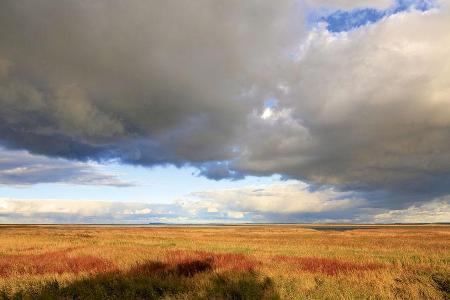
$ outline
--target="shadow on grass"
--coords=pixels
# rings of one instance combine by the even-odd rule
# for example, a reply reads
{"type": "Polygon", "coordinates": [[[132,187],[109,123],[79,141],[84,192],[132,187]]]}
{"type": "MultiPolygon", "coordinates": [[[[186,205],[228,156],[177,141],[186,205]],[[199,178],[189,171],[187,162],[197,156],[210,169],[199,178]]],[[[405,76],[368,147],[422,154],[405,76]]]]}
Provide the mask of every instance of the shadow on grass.
{"type": "Polygon", "coordinates": [[[76,281],[64,286],[55,281],[46,284],[38,289],[19,292],[13,295],[0,294],[0,299],[138,299],[155,299],[168,298],[201,299],[280,299],[270,278],[261,276],[253,271],[229,271],[218,274],[214,272],[210,260],[194,260],[171,265],[159,262],[149,262],[136,266],[127,272],[106,273],[76,281]]]}
{"type": "Polygon", "coordinates": [[[442,294],[445,300],[446,299],[450,299],[450,274],[448,273],[444,274],[438,273],[432,275],[432,278],[435,284],[439,290],[442,294]]]}

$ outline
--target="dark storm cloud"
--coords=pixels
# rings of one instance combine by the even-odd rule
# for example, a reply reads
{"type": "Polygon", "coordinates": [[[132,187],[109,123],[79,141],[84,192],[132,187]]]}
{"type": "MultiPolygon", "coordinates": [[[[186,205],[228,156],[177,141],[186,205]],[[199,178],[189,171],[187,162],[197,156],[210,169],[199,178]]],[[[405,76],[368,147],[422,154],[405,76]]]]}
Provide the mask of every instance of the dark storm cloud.
{"type": "Polygon", "coordinates": [[[127,3],[120,1],[21,1],[2,1],[0,8],[0,96],[1,138],[9,145],[48,155],[79,159],[97,159],[117,157],[126,162],[148,165],[167,163],[181,164],[185,163],[224,160],[232,157],[231,149],[238,129],[255,103],[263,101],[285,48],[293,42],[292,35],[300,30],[299,14],[294,18],[289,18],[295,11],[292,1],[194,1],[134,1],[127,3]]]}
{"type": "MultiPolygon", "coordinates": [[[[7,1],[0,2],[0,138],[5,145],[50,156],[82,160],[100,160],[117,159],[125,163],[153,166],[163,164],[198,166],[201,175],[216,179],[276,174],[320,185],[334,185],[342,189],[391,194],[390,200],[368,197],[380,205],[420,201],[449,193],[450,149],[450,36],[449,9],[443,3],[439,9],[426,12],[408,11],[388,17],[375,24],[339,34],[330,33],[321,25],[307,33],[303,31],[303,17],[295,1],[105,1],[7,1]],[[274,107],[263,107],[269,99],[276,99],[274,107]]],[[[336,7],[348,7],[350,1],[336,1],[336,7]]],[[[358,1],[360,6],[378,1],[358,1]]]]}

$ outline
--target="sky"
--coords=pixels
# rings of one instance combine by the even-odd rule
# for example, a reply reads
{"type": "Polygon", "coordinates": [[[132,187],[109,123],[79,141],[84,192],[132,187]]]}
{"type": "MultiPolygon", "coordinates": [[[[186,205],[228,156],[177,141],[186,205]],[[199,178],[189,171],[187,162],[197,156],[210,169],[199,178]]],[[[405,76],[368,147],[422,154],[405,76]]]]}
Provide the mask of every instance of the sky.
{"type": "Polygon", "coordinates": [[[231,1],[199,0],[194,2],[133,0],[61,1],[4,0],[0,2],[0,223],[102,223],[133,224],[164,223],[379,223],[450,222],[450,6],[446,1],[424,0],[327,0],[231,1]]]}

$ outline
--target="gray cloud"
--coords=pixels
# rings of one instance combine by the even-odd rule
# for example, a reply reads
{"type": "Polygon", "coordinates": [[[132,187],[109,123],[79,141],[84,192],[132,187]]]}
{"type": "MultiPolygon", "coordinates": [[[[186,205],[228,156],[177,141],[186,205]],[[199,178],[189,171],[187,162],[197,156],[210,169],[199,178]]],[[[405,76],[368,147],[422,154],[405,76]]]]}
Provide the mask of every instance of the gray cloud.
{"type": "Polygon", "coordinates": [[[369,7],[381,9],[390,7],[394,4],[395,0],[331,0],[333,1],[327,0],[304,0],[309,6],[314,7],[319,7],[328,9],[345,9],[347,10],[357,8],[365,7],[369,7]]]}
{"type": "Polygon", "coordinates": [[[448,222],[450,218],[450,200],[448,196],[434,198],[419,204],[409,204],[405,202],[393,209],[393,204],[379,202],[388,195],[379,195],[367,193],[343,192],[330,187],[313,190],[308,184],[296,181],[288,181],[283,183],[269,185],[219,190],[204,191],[192,194],[176,202],[185,210],[184,215],[194,215],[198,220],[221,219],[233,222],[266,222],[283,223],[287,222],[298,223],[342,222],[363,223],[393,223],[448,222]]]}
{"type": "Polygon", "coordinates": [[[2,60],[0,84],[0,115],[2,122],[0,137],[11,146],[27,148],[33,152],[78,159],[100,159],[117,157],[126,162],[148,165],[167,163],[179,164],[231,159],[234,139],[248,112],[257,101],[262,102],[271,85],[279,61],[283,59],[283,51],[294,43],[293,35],[301,29],[301,15],[295,13],[293,1],[206,1],[187,2],[171,1],[135,1],[131,4],[120,1],[46,1],[38,3],[31,1],[2,1],[0,9],[0,56],[2,60]]]}
{"type": "Polygon", "coordinates": [[[403,210],[390,210],[377,214],[373,217],[373,221],[379,223],[408,223],[437,222],[448,223],[450,219],[450,198],[447,196],[419,205],[414,205],[407,208],[403,210]]]}
{"type": "Polygon", "coordinates": [[[273,108],[269,118],[263,120],[256,115],[251,119],[254,125],[246,137],[247,149],[234,163],[234,168],[257,174],[279,173],[296,178],[302,178],[315,183],[330,184],[352,189],[373,190],[377,189],[409,194],[411,200],[421,196],[432,197],[449,192],[450,148],[450,92],[449,88],[450,68],[450,31],[446,30],[450,25],[449,10],[445,7],[440,11],[402,13],[392,16],[378,23],[348,33],[334,34],[322,28],[312,31],[300,50],[296,61],[288,70],[285,84],[288,88],[286,94],[280,97],[278,107],[273,108]]]}
{"type": "Polygon", "coordinates": [[[37,155],[33,155],[25,151],[13,151],[0,148],[0,185],[11,185],[24,186],[42,183],[67,183],[81,185],[97,185],[123,187],[132,186],[132,183],[121,180],[117,175],[108,173],[104,171],[98,166],[88,163],[74,162],[62,159],[53,159],[37,155]]]}
{"type": "Polygon", "coordinates": [[[339,214],[342,218],[342,213],[353,214],[362,207],[366,207],[370,206],[365,199],[355,193],[338,191],[332,188],[324,188],[316,190],[311,190],[309,185],[298,181],[288,182],[270,185],[220,190],[204,191],[191,194],[190,197],[179,202],[186,210],[202,215],[202,213],[224,215],[236,219],[249,219],[254,220],[258,219],[276,222],[292,220],[301,221],[308,215],[318,216],[339,214]]]}
{"type": "MultiPolygon", "coordinates": [[[[450,27],[449,8],[444,4],[437,10],[425,12],[410,11],[397,14],[347,33],[333,34],[321,26],[305,32],[302,6],[295,1],[198,1],[193,2],[157,1],[45,1],[8,0],[0,2],[0,138],[3,144],[50,156],[82,160],[99,160],[117,159],[123,162],[150,166],[162,164],[198,166],[200,174],[214,179],[273,174],[304,180],[310,183],[369,193],[368,199],[377,205],[401,209],[414,203],[449,193],[450,171],[450,60],[450,27]],[[264,101],[277,98],[277,106],[264,108],[264,101]],[[380,201],[382,192],[391,197],[380,201]]],[[[337,1],[329,7],[347,7],[348,1],[337,1]]]]}

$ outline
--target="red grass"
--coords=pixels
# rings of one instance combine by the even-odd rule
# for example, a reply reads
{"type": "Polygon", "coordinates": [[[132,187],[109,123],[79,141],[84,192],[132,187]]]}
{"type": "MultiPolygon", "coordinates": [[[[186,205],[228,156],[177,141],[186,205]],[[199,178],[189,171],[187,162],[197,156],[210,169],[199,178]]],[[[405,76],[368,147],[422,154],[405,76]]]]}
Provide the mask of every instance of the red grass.
{"type": "Polygon", "coordinates": [[[261,264],[253,258],[247,255],[235,253],[217,253],[201,251],[196,251],[190,252],[178,250],[167,252],[166,263],[170,265],[176,265],[181,263],[186,262],[197,260],[202,261],[210,261],[213,268],[216,269],[221,269],[245,271],[256,269],[254,268],[261,264]]]}
{"type": "Polygon", "coordinates": [[[369,271],[378,269],[383,267],[383,265],[374,263],[359,264],[351,262],[343,261],[337,259],[306,257],[278,256],[274,257],[274,261],[288,264],[296,267],[304,271],[311,272],[318,272],[333,276],[342,273],[346,273],[364,271],[369,271]]]}
{"type": "Polygon", "coordinates": [[[15,274],[42,274],[55,273],[59,274],[66,273],[79,273],[81,272],[96,273],[109,271],[115,268],[113,264],[106,260],[96,257],[90,255],[74,256],[69,255],[70,249],[62,250],[39,254],[17,255],[9,255],[0,257],[0,277],[6,277],[15,274]]]}

